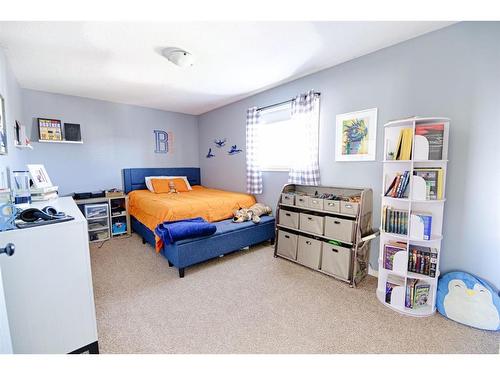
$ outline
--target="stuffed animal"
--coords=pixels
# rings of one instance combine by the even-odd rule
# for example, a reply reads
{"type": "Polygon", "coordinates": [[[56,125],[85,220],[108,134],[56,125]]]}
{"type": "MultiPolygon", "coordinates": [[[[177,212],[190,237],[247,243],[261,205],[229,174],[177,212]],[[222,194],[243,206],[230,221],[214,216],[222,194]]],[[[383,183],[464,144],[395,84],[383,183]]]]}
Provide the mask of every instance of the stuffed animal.
{"type": "Polygon", "coordinates": [[[176,188],[175,187],[175,183],[173,181],[169,181],[169,189],[168,194],[178,194],[178,192],[176,188]]]}
{"type": "Polygon", "coordinates": [[[500,330],[500,319],[499,315],[500,307],[500,298],[498,294],[486,281],[465,272],[449,272],[440,278],[438,284],[436,305],[439,312],[448,318],[463,324],[477,328],[487,330],[500,330]]]}
{"type": "Polygon", "coordinates": [[[260,203],[256,203],[248,209],[244,208],[237,210],[233,211],[233,222],[238,223],[252,220],[257,225],[260,221],[260,216],[269,214],[272,212],[271,208],[260,203]]]}

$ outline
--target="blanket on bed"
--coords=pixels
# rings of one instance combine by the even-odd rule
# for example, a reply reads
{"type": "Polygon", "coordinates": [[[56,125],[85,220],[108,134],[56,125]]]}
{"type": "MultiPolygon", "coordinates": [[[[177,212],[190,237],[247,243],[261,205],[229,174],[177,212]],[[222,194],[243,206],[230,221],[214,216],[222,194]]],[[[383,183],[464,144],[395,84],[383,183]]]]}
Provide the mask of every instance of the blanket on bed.
{"type": "Polygon", "coordinates": [[[208,236],[214,234],[216,231],[216,226],[200,217],[195,218],[175,221],[167,221],[160,224],[155,228],[155,234],[162,239],[163,243],[173,243],[185,239],[203,236],[208,236]]]}

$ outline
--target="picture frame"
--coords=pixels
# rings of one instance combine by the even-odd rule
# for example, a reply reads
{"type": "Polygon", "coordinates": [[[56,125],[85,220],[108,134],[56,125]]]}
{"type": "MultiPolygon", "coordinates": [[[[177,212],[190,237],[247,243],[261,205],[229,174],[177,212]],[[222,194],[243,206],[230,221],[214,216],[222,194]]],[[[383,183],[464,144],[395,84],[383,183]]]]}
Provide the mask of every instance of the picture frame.
{"type": "Polygon", "coordinates": [[[36,119],[38,122],[39,140],[44,141],[63,141],[62,130],[62,125],[61,120],[53,119],[41,118],[36,119]]]}
{"type": "Polygon", "coordinates": [[[81,134],[80,124],[72,123],[64,123],[64,140],[74,142],[80,142],[82,141],[81,134]]]}
{"type": "Polygon", "coordinates": [[[36,188],[43,188],[52,186],[52,183],[45,169],[44,165],[38,164],[28,164],[27,166],[31,176],[31,178],[33,182],[33,186],[36,188]]]}
{"type": "Polygon", "coordinates": [[[5,101],[2,95],[0,95],[0,155],[6,155],[8,150],[7,147],[7,128],[5,116],[5,101]]]}
{"type": "Polygon", "coordinates": [[[378,108],[373,108],[364,110],[341,114],[336,116],[336,128],[335,161],[372,161],[376,160],[376,146],[377,126],[378,108]]]}

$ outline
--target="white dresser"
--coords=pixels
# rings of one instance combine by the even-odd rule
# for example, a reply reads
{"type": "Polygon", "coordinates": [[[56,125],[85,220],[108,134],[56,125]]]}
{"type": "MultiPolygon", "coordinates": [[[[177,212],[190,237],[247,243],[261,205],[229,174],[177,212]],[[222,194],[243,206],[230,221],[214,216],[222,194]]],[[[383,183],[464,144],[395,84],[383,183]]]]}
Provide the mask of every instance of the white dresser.
{"type": "MultiPolygon", "coordinates": [[[[33,207],[41,208],[50,205],[74,217],[72,221],[24,229],[0,232],[0,247],[4,247],[9,243],[15,244],[15,252],[11,257],[0,253],[0,282],[3,286],[4,297],[0,295],[0,301],[7,313],[7,327],[10,332],[11,348],[12,353],[66,353],[86,351],[98,353],[97,332],[86,219],[85,219],[71,197],[66,197],[50,201],[33,203],[33,207]]],[[[2,341],[6,342],[6,328],[1,326],[3,333],[2,341]]],[[[9,351],[8,346],[4,345],[4,351],[9,351]]]]}

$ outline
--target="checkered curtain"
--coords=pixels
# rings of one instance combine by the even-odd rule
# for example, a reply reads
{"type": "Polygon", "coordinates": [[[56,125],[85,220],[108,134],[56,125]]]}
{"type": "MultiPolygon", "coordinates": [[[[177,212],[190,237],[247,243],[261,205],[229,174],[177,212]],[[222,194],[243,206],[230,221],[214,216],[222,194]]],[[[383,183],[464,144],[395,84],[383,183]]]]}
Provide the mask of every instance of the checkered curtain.
{"type": "Polygon", "coordinates": [[[320,185],[319,156],[319,99],[312,90],[305,94],[298,95],[292,102],[292,120],[296,121],[295,125],[300,133],[303,134],[302,141],[297,152],[301,157],[290,169],[288,182],[291,183],[309,185],[320,185]]]}
{"type": "Polygon", "coordinates": [[[256,148],[258,140],[257,137],[257,128],[260,118],[260,114],[256,107],[247,109],[246,128],[246,157],[247,179],[247,192],[251,194],[262,194],[263,189],[262,178],[262,173],[258,164],[256,148]]]}

